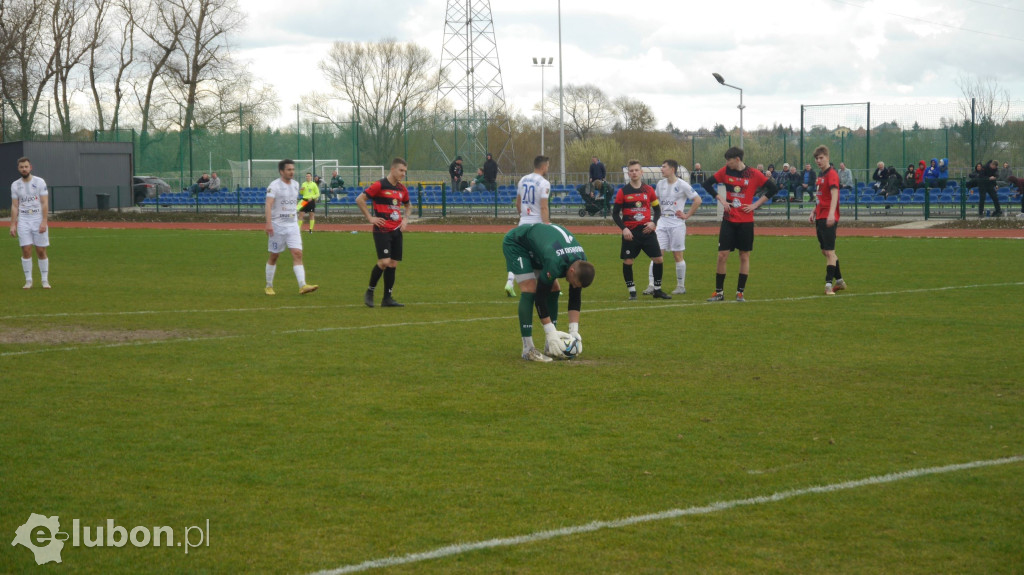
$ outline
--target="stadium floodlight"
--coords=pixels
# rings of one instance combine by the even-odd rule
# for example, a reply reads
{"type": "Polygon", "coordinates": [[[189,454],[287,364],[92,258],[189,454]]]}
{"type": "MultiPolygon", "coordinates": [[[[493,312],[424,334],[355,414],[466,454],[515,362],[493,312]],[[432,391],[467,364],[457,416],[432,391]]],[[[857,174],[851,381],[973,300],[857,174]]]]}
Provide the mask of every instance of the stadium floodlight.
{"type": "Polygon", "coordinates": [[[727,84],[722,76],[716,72],[713,72],[714,78],[722,85],[738,90],[740,94],[740,102],[738,108],[740,111],[740,148],[743,149],[743,111],[745,107],[743,104],[743,90],[739,87],[727,84]]]}
{"type": "Polygon", "coordinates": [[[541,68],[541,138],[540,155],[544,155],[545,143],[545,111],[544,72],[544,68],[553,66],[553,57],[540,57],[539,62],[537,57],[532,58],[533,66],[541,68]]]}

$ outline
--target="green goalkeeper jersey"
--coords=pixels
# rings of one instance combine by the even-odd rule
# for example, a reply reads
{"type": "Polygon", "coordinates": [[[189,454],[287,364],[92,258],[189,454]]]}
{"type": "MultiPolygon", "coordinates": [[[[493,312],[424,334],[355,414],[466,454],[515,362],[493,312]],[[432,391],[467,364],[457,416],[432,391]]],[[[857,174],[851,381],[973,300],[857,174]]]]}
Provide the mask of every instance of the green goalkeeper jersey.
{"type": "Polygon", "coordinates": [[[556,278],[564,278],[569,267],[577,260],[587,260],[582,247],[568,230],[558,225],[548,224],[533,224],[520,226],[509,232],[515,242],[529,251],[533,268],[540,271],[539,281],[550,285],[556,278]]]}

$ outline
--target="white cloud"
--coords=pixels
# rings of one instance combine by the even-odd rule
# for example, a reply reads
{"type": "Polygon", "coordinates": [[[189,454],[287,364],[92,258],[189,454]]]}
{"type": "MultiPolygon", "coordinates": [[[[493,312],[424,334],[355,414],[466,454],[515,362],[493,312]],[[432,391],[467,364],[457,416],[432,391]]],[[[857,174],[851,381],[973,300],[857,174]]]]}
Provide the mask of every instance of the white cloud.
{"type": "MultiPolygon", "coordinates": [[[[840,0],[710,3],[649,0],[624,6],[620,0],[563,1],[562,5],[562,51],[565,83],[598,83],[612,98],[627,94],[651,104],[661,127],[669,122],[685,128],[738,123],[738,93],[717,84],[710,74],[717,71],[744,90],[745,125],[799,124],[799,105],[838,102],[952,101],[960,95],[955,80],[965,74],[994,74],[1015,97],[1024,100],[1024,43],[1018,37],[1023,12],[981,3],[967,7],[949,0],[925,3],[917,0],[840,0]]],[[[317,66],[334,40],[371,41],[390,36],[440,52],[446,3],[442,0],[341,1],[292,0],[283,12],[279,1],[245,0],[249,14],[247,30],[234,40],[240,59],[250,60],[253,72],[275,86],[282,99],[281,125],[294,121],[289,111],[320,74],[317,66]]],[[[530,65],[532,56],[558,56],[557,3],[550,0],[491,1],[506,97],[512,106],[530,115],[540,96],[540,71],[530,65]]],[[[557,86],[558,70],[557,66],[544,72],[547,87],[557,86]]]]}

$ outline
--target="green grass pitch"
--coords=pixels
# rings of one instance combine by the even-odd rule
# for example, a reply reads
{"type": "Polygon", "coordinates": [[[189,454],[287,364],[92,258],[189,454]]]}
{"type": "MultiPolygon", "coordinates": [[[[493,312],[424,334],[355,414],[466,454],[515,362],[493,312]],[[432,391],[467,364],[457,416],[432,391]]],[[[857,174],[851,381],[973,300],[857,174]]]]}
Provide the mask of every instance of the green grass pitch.
{"type": "MultiPolygon", "coordinates": [[[[688,294],[666,302],[626,302],[616,235],[580,237],[597,270],[596,284],[585,290],[581,326],[586,352],[574,361],[535,365],[521,360],[515,300],[505,297],[500,235],[409,233],[394,293],[405,309],[366,309],[360,302],[375,257],[369,233],[304,235],[307,277],[322,290],[300,298],[287,254],[278,263],[276,298],[262,294],[266,239],[258,232],[54,230],[50,291],[24,291],[16,244],[10,237],[0,267],[0,492],[0,573],[307,573],[468,543],[834,484],[911,470],[1024,455],[1024,314],[1024,241],[972,239],[881,239],[840,237],[837,248],[850,289],[831,299],[821,295],[825,265],[814,238],[757,237],[745,303],[705,304],[714,280],[715,238],[688,238],[688,294]],[[9,543],[32,512],[60,518],[63,532],[78,518],[83,526],[171,526],[179,542],[185,527],[210,522],[210,543],[196,549],[64,546],[62,563],[37,567],[30,550],[9,543]]],[[[1014,462],[602,530],[372,570],[383,573],[1005,573],[1024,571],[1024,463],[1014,462]]],[[[738,260],[730,258],[726,300],[735,288],[738,260]]],[[[642,290],[647,261],[640,259],[636,273],[642,290]]],[[[668,264],[668,290],[676,286],[668,264]]]]}

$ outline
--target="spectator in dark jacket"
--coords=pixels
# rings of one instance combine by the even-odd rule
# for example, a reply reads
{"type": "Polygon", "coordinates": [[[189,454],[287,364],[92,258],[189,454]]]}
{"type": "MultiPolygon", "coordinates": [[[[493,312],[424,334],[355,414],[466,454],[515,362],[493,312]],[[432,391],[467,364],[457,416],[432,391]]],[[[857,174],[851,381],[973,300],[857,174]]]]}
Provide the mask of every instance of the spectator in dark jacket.
{"type": "Polygon", "coordinates": [[[786,191],[785,192],[788,197],[789,181],[790,176],[789,173],[790,167],[788,163],[784,163],[780,171],[775,172],[774,176],[780,192],[786,191]]]}
{"type": "Polygon", "coordinates": [[[803,202],[803,193],[807,192],[813,197],[815,189],[816,175],[809,163],[805,165],[804,170],[801,175],[800,180],[796,189],[796,200],[803,202]]]}
{"type": "Polygon", "coordinates": [[[690,182],[691,186],[695,186],[699,185],[702,186],[706,178],[705,172],[701,168],[701,163],[695,163],[694,168],[690,175],[690,182]]]}
{"type": "Polygon", "coordinates": [[[497,187],[496,180],[498,172],[498,165],[491,153],[487,153],[485,161],[483,165],[483,173],[485,180],[485,185],[489,191],[496,191],[497,187]]]}
{"type": "Polygon", "coordinates": [[[449,165],[449,173],[451,177],[453,191],[457,191],[461,189],[461,186],[463,173],[462,156],[457,156],[455,160],[449,165]]]}
{"type": "Polygon", "coordinates": [[[883,162],[879,161],[876,166],[876,169],[872,176],[873,183],[872,185],[876,192],[881,191],[884,187],[889,174],[888,170],[883,162]]]}
{"type": "Polygon", "coordinates": [[[998,164],[995,160],[991,160],[983,166],[978,187],[979,193],[979,217],[984,217],[984,207],[986,196],[990,196],[993,201],[995,209],[992,213],[992,217],[998,217],[1003,215],[996,190],[996,183],[998,175],[998,164]]]}
{"type": "Polygon", "coordinates": [[[940,178],[940,170],[938,158],[932,158],[924,173],[924,185],[929,188],[942,187],[939,182],[940,178]]]}
{"type": "Polygon", "coordinates": [[[596,156],[592,156],[591,161],[592,162],[589,168],[589,178],[590,182],[594,182],[596,180],[604,181],[606,178],[606,166],[596,156]]]}
{"type": "Polygon", "coordinates": [[[940,187],[944,187],[948,181],[949,177],[948,170],[948,158],[944,158],[939,160],[939,173],[940,187]]]}
{"type": "Polygon", "coordinates": [[[904,174],[903,179],[904,187],[909,188],[915,188],[915,178],[916,170],[913,164],[909,164],[904,174]]]}

